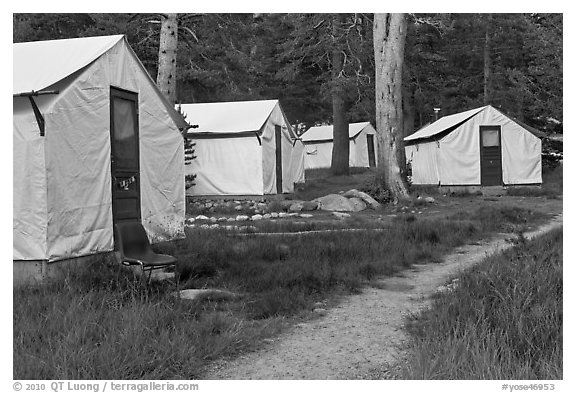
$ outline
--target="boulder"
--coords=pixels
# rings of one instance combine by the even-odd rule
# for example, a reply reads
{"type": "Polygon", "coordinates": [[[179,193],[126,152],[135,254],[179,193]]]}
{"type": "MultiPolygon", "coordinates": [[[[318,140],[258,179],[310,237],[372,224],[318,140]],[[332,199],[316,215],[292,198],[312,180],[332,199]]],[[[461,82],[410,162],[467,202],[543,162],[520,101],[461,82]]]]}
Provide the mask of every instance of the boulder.
{"type": "Polygon", "coordinates": [[[280,215],[276,212],[273,212],[269,213],[272,219],[273,218],[278,218],[279,216],[280,215]]]}
{"type": "Polygon", "coordinates": [[[239,215],[236,217],[236,221],[245,221],[249,220],[249,217],[246,215],[239,215]]]}
{"type": "Polygon", "coordinates": [[[300,217],[303,218],[311,218],[314,216],[311,214],[302,213],[301,215],[300,213],[300,217]]]}
{"type": "Polygon", "coordinates": [[[270,219],[272,217],[270,213],[267,213],[262,216],[264,220],[265,219],[270,219]]]}
{"type": "Polygon", "coordinates": [[[211,217],[210,216],[209,221],[214,223],[217,222],[217,218],[215,217],[211,217]]]}
{"type": "Polygon", "coordinates": [[[354,189],[352,189],[347,191],[342,195],[348,198],[358,198],[365,202],[367,205],[374,209],[380,207],[380,203],[378,202],[373,198],[369,195],[361,191],[354,189]]]}
{"type": "Polygon", "coordinates": [[[206,216],[202,215],[199,215],[195,217],[195,220],[208,220],[210,219],[206,216]]]}
{"type": "Polygon", "coordinates": [[[302,211],[302,210],[304,203],[303,201],[297,201],[293,203],[292,203],[289,208],[288,210],[291,212],[297,212],[302,211]]]}
{"type": "Polygon", "coordinates": [[[255,221],[262,220],[263,218],[263,216],[259,214],[254,214],[256,215],[251,216],[251,220],[255,221]]]}
{"type": "Polygon", "coordinates": [[[233,208],[237,211],[239,211],[243,209],[242,205],[238,205],[233,208]]]}
{"type": "Polygon", "coordinates": [[[184,300],[194,300],[199,298],[205,300],[212,300],[219,301],[228,300],[232,300],[238,297],[239,295],[229,291],[214,289],[187,289],[178,291],[175,295],[184,300]]]}
{"type": "Polygon", "coordinates": [[[312,201],[304,201],[302,205],[301,211],[312,211],[318,209],[318,202],[312,201]]]}
{"type": "Polygon", "coordinates": [[[332,212],[332,214],[336,217],[340,219],[344,219],[350,217],[350,214],[346,213],[338,212],[332,212]]]}
{"type": "Polygon", "coordinates": [[[317,198],[311,202],[318,202],[318,209],[322,210],[331,211],[359,211],[359,205],[354,201],[352,201],[342,195],[334,194],[330,194],[323,197],[317,198]]]}
{"type": "Polygon", "coordinates": [[[426,197],[424,198],[425,202],[430,203],[434,203],[436,202],[434,198],[432,197],[426,197]]]}
{"type": "Polygon", "coordinates": [[[353,205],[353,209],[352,211],[356,212],[365,210],[367,207],[367,205],[362,199],[354,197],[353,198],[349,198],[349,200],[353,205]]]}
{"type": "Polygon", "coordinates": [[[278,218],[285,218],[289,217],[289,214],[284,212],[280,212],[279,214],[278,212],[278,218]]]}

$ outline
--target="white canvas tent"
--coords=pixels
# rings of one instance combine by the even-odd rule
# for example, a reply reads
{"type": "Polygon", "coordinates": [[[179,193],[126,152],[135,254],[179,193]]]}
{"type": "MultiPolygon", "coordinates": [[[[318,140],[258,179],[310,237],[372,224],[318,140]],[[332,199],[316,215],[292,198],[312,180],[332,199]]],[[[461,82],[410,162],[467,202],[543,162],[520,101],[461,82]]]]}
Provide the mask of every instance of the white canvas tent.
{"type": "Polygon", "coordinates": [[[303,151],[301,143],[295,136],[290,125],[285,116],[278,100],[255,101],[184,104],[180,106],[188,122],[199,126],[188,131],[188,137],[194,141],[196,158],[186,168],[186,173],[196,175],[195,185],[188,189],[188,193],[195,196],[218,195],[258,195],[292,193],[294,189],[294,183],[304,182],[303,151]]]}
{"type": "Polygon", "coordinates": [[[13,261],[36,261],[49,262],[108,252],[114,249],[113,223],[125,220],[141,220],[152,241],[165,240],[183,236],[185,207],[183,139],[179,129],[187,124],[164,98],[122,35],[13,44],[13,261]]]}
{"type": "MultiPolygon", "coordinates": [[[[372,167],[376,166],[377,148],[375,130],[369,122],[349,123],[349,138],[350,144],[349,167],[372,167]]],[[[320,168],[327,168],[331,166],[333,142],[333,126],[331,125],[312,127],[301,136],[305,146],[305,169],[320,168]]]]}
{"type": "Polygon", "coordinates": [[[441,118],[404,139],[406,158],[412,168],[412,183],[419,185],[465,186],[524,185],[541,183],[541,140],[536,136],[539,132],[512,119],[489,105],[441,118]]]}

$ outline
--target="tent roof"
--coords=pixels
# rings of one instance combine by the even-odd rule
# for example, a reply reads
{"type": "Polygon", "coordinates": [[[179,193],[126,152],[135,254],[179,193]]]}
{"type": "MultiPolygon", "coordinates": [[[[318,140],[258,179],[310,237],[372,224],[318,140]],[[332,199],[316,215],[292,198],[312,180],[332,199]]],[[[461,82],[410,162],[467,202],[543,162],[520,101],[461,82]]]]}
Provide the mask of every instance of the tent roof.
{"type": "Polygon", "coordinates": [[[222,134],[237,133],[259,131],[268,119],[274,108],[280,102],[277,100],[261,100],[259,101],[221,102],[213,103],[205,103],[181,104],[181,110],[186,116],[186,120],[191,124],[198,125],[198,128],[192,129],[188,133],[217,133],[222,134]]]}
{"type": "MultiPolygon", "coordinates": [[[[333,125],[327,125],[325,126],[320,126],[312,127],[308,130],[302,135],[302,139],[304,142],[311,141],[322,141],[333,140],[333,125]]],[[[368,122],[362,122],[358,123],[349,123],[349,138],[353,139],[367,126],[371,124],[368,122]]]]}
{"type": "MultiPolygon", "coordinates": [[[[93,62],[126,37],[123,35],[88,37],[20,43],[13,44],[13,95],[40,91],[60,81],[93,62]]],[[[185,121],[168,102],[126,41],[127,46],[141,66],[142,70],[150,80],[166,109],[178,128],[183,129],[188,126],[185,121]]]]}
{"type": "Polygon", "coordinates": [[[119,35],[91,37],[18,43],[13,45],[13,95],[42,90],[58,82],[94,61],[120,41],[125,36],[119,35]]]}
{"type": "Polygon", "coordinates": [[[422,128],[418,131],[403,139],[405,141],[412,141],[418,139],[423,139],[428,138],[443,132],[450,128],[466,121],[486,108],[488,107],[486,106],[470,110],[443,117],[432,123],[422,128]]]}
{"type": "MultiPolygon", "coordinates": [[[[418,131],[404,139],[406,142],[429,138],[455,127],[465,122],[485,109],[492,106],[489,105],[443,117],[436,121],[423,127],[418,131]]],[[[537,137],[541,138],[546,135],[542,132],[532,127],[527,125],[512,117],[495,109],[511,120],[515,122],[537,137]]]]}

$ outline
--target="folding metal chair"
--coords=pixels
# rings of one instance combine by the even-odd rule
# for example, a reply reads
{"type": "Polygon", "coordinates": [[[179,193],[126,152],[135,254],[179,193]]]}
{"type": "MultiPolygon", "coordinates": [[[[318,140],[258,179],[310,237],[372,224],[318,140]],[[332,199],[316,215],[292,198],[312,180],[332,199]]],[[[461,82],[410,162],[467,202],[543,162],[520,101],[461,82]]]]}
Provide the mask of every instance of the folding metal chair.
{"type": "Polygon", "coordinates": [[[121,256],[121,263],[125,266],[140,266],[144,276],[147,270],[149,273],[147,283],[151,281],[152,271],[169,267],[176,267],[177,259],[169,255],[155,253],[152,249],[145,230],[140,222],[123,222],[115,225],[116,237],[116,246],[121,256]]]}

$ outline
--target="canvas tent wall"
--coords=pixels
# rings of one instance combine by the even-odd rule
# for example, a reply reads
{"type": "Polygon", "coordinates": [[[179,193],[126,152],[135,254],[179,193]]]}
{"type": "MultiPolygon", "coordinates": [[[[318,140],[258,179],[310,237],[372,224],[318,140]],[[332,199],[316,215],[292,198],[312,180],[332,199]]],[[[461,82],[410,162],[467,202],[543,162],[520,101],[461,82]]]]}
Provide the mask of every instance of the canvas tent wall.
{"type": "Polygon", "coordinates": [[[185,126],[185,121],[166,101],[122,35],[59,40],[13,44],[13,260],[18,261],[53,261],[81,257],[114,250],[113,223],[133,213],[141,220],[152,241],[165,240],[182,236],[185,210],[183,138],[178,128],[185,126]],[[122,162],[134,164],[136,169],[127,177],[116,171],[122,162]]]}
{"type": "MultiPolygon", "coordinates": [[[[375,130],[369,122],[349,123],[349,136],[350,144],[349,167],[372,167],[376,166],[377,148],[375,130]]],[[[305,146],[305,169],[320,168],[327,168],[331,166],[333,142],[333,125],[311,127],[301,136],[305,146]]]]}
{"type": "Polygon", "coordinates": [[[541,170],[541,140],[535,134],[539,132],[521,124],[489,105],[441,118],[404,139],[406,158],[412,168],[412,183],[419,185],[466,186],[518,185],[538,184],[542,183],[541,170]]]}
{"type": "Polygon", "coordinates": [[[188,137],[195,141],[195,158],[186,168],[186,173],[196,175],[195,185],[188,189],[189,195],[199,196],[214,195],[260,195],[290,193],[294,192],[294,183],[304,181],[303,158],[303,150],[283,112],[278,100],[255,101],[184,104],[180,106],[188,122],[199,127],[188,131],[188,137]]]}

